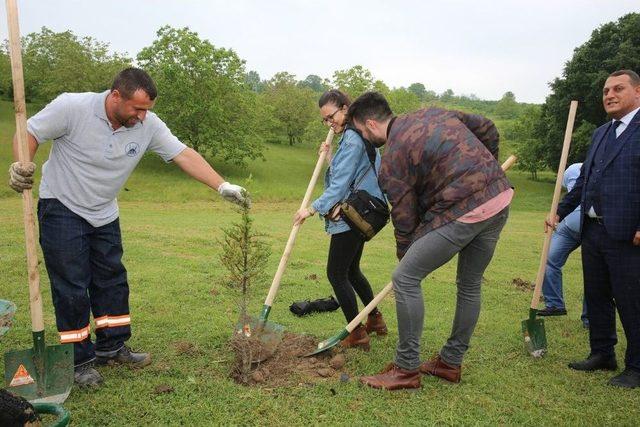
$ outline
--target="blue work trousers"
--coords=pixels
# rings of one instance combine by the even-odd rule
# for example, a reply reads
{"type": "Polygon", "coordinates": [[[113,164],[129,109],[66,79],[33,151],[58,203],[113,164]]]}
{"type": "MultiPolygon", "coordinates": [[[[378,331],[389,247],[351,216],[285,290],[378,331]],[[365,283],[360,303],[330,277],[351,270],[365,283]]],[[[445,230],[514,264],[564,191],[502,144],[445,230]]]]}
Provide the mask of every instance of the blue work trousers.
{"type": "Polygon", "coordinates": [[[91,362],[97,355],[111,355],[118,351],[131,336],[128,299],[129,293],[126,270],[121,260],[123,254],[119,219],[100,227],[94,227],[84,219],[73,212],[56,199],[39,199],[38,206],[40,241],[51,286],[57,326],[62,343],[74,343],[74,358],[76,366],[91,362]],[[90,316],[92,312],[95,320],[96,346],[90,339],[90,316]]]}

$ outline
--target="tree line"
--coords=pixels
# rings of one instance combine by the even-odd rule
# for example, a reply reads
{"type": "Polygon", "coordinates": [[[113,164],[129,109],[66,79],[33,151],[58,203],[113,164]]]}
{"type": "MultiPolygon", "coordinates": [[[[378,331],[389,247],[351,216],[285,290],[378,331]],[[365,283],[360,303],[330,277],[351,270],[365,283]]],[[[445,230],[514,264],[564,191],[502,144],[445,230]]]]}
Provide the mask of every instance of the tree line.
{"type": "MultiPolygon", "coordinates": [[[[321,93],[330,88],[339,88],[354,98],[369,90],[378,90],[386,96],[394,112],[400,114],[431,105],[460,109],[506,120],[519,118],[531,106],[517,102],[513,93],[508,91],[499,101],[480,100],[476,95],[456,95],[451,88],[439,94],[418,82],[405,87],[391,88],[361,65],[335,71],[330,79],[311,74],[302,80],[284,70],[271,78],[263,80],[256,71],[246,70],[245,63],[234,50],[216,46],[189,29],[164,26],[157,31],[156,39],[132,58],[126,54],[110,52],[109,44],[90,37],[79,37],[71,31],[55,32],[45,27],[38,32],[27,34],[22,40],[26,98],[28,102],[45,104],[63,92],[103,91],[109,88],[114,75],[123,68],[133,65],[143,68],[154,78],[159,90],[159,97],[154,110],[181,140],[201,153],[239,164],[262,156],[263,143],[298,144],[304,142],[316,143],[324,139],[326,132],[318,114],[317,101],[321,93]]],[[[0,98],[12,99],[12,86],[7,41],[0,49],[0,98]]]]}
{"type": "Polygon", "coordinates": [[[609,74],[620,69],[630,69],[640,73],[640,13],[630,13],[613,22],[606,23],[593,31],[588,41],[575,49],[572,57],[565,65],[561,77],[556,78],[549,84],[551,92],[542,106],[529,106],[526,110],[505,133],[508,138],[516,141],[520,167],[529,171],[535,179],[537,171],[549,168],[555,171],[558,167],[570,102],[575,99],[579,102],[569,158],[569,163],[583,162],[591,142],[591,135],[596,128],[606,122],[607,117],[602,104],[602,89],[609,74]]]}

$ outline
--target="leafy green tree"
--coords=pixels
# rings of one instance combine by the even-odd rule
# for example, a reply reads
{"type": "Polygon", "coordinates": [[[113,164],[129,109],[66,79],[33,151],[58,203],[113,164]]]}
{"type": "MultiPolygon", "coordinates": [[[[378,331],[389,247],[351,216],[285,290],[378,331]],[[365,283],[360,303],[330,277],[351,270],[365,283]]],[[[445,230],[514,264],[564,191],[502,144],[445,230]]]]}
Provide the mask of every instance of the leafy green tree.
{"type": "Polygon", "coordinates": [[[447,89],[439,96],[440,101],[444,103],[453,102],[455,97],[454,95],[454,91],[451,89],[447,89]]]}
{"type": "Polygon", "coordinates": [[[333,79],[333,86],[347,93],[352,99],[354,99],[366,92],[374,89],[374,81],[371,72],[360,65],[358,65],[346,70],[338,70],[334,72],[333,79]]]}
{"type": "Polygon", "coordinates": [[[426,97],[427,91],[423,83],[415,82],[417,83],[413,83],[406,89],[410,92],[416,95],[421,101],[426,97]]]}
{"type": "Polygon", "coordinates": [[[13,99],[12,88],[12,78],[10,60],[6,50],[0,48],[0,97],[7,99],[13,99]]]}
{"type": "MultiPolygon", "coordinates": [[[[572,137],[571,146],[571,150],[575,153],[586,153],[592,141],[591,140],[593,133],[597,127],[596,125],[589,122],[583,119],[582,123],[575,128],[572,137]]],[[[577,161],[583,162],[584,158],[581,159],[573,160],[567,163],[568,165],[577,161]]]]}
{"type": "Polygon", "coordinates": [[[311,74],[307,76],[304,80],[298,82],[298,86],[308,88],[315,92],[320,93],[327,91],[330,87],[327,81],[316,75],[311,74]]]}
{"type": "Polygon", "coordinates": [[[288,143],[291,145],[302,142],[303,137],[307,126],[312,119],[316,117],[317,113],[316,101],[317,94],[307,87],[302,87],[298,86],[295,76],[286,72],[278,72],[273,78],[268,81],[264,94],[265,100],[270,107],[277,124],[275,131],[276,134],[286,136],[288,143]]]}
{"type": "Polygon", "coordinates": [[[383,96],[388,97],[391,91],[391,89],[381,80],[376,80],[373,85],[373,91],[376,91],[382,94],[383,96]]]}
{"type": "Polygon", "coordinates": [[[516,154],[518,158],[518,168],[528,171],[530,173],[531,179],[538,180],[537,172],[545,169],[545,164],[541,156],[544,150],[544,146],[540,140],[534,139],[524,140],[516,146],[516,154]]]}
{"type": "Polygon", "coordinates": [[[22,41],[24,75],[25,81],[25,96],[28,101],[49,101],[63,92],[71,92],[102,91],[110,88],[114,77],[117,73],[131,64],[131,59],[123,54],[115,53],[109,53],[109,45],[89,37],[80,38],[70,31],[56,33],[44,26],[39,33],[31,33],[24,37],[22,41]]]}
{"type": "Polygon", "coordinates": [[[242,166],[247,158],[253,159],[261,156],[262,145],[259,136],[260,112],[264,110],[260,105],[257,95],[245,87],[245,76],[244,62],[233,50],[216,47],[187,28],[178,29],[166,25],[158,30],[156,40],[138,54],[137,61],[154,79],[158,87],[159,95],[155,110],[179,139],[199,152],[214,155],[242,166]]]}
{"type": "Polygon", "coordinates": [[[251,90],[257,93],[260,93],[264,91],[265,84],[260,78],[259,74],[255,71],[249,71],[245,77],[245,82],[250,89],[251,90]]]}
{"type": "Polygon", "coordinates": [[[435,91],[431,90],[427,90],[425,96],[422,100],[423,103],[428,104],[433,104],[438,101],[438,96],[435,91]]]}
{"type": "Polygon", "coordinates": [[[518,168],[528,171],[531,175],[532,179],[537,180],[537,172],[545,169],[544,154],[545,147],[542,140],[537,137],[537,128],[541,114],[541,109],[537,106],[529,106],[524,112],[505,132],[505,137],[513,141],[516,149],[516,154],[518,157],[518,168]]]}
{"type": "MultiPolygon", "coordinates": [[[[320,143],[325,141],[328,132],[330,128],[322,123],[321,122],[321,117],[318,112],[316,117],[315,117],[308,123],[304,133],[303,139],[306,143],[310,143],[311,145],[319,147],[320,143]]],[[[338,135],[334,138],[332,151],[335,152],[337,142],[340,136],[338,135]]]]}
{"type": "Polygon", "coordinates": [[[497,104],[495,110],[495,115],[501,118],[506,119],[511,119],[515,118],[518,114],[518,105],[515,96],[512,92],[508,91],[503,96],[497,104]]]}
{"type": "Polygon", "coordinates": [[[410,85],[407,90],[415,94],[419,99],[423,103],[428,103],[436,101],[438,98],[437,94],[431,90],[427,90],[424,84],[417,82],[410,85]]]}
{"type": "MultiPolygon", "coordinates": [[[[574,50],[573,57],[566,63],[561,77],[556,78],[550,85],[552,92],[543,104],[539,127],[541,136],[547,148],[544,154],[545,161],[552,169],[556,169],[559,161],[570,101],[575,99],[579,101],[576,119],[575,129],[587,129],[582,127],[585,122],[596,128],[608,119],[602,105],[602,88],[607,77],[610,73],[619,69],[631,69],[636,71],[640,70],[640,13],[631,13],[622,17],[616,22],[606,23],[593,31],[589,40],[574,50]]],[[[572,146],[569,157],[569,162],[584,161],[588,144],[581,144],[572,146]]]]}
{"type": "Polygon", "coordinates": [[[421,103],[419,97],[415,93],[404,88],[400,87],[401,88],[396,88],[390,91],[386,96],[390,106],[394,114],[402,114],[414,111],[420,109],[421,103]]]}

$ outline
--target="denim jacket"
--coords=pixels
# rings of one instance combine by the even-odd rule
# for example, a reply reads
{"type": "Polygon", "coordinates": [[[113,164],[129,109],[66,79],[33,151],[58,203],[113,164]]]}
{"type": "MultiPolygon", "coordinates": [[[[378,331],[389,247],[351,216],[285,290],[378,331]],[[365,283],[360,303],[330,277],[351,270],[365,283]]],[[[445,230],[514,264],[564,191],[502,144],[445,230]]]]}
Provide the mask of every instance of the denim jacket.
{"type": "MultiPolygon", "coordinates": [[[[377,148],[375,162],[376,174],[371,167],[363,141],[359,134],[351,129],[346,129],[343,133],[337,149],[325,174],[324,191],[322,195],[312,203],[313,208],[322,216],[327,215],[336,204],[347,198],[356,182],[361,179],[357,187],[352,190],[365,190],[374,196],[384,200],[376,175],[380,167],[380,156],[377,148]]],[[[349,231],[350,227],[341,219],[337,221],[325,220],[325,229],[328,234],[336,234],[349,231]]]]}

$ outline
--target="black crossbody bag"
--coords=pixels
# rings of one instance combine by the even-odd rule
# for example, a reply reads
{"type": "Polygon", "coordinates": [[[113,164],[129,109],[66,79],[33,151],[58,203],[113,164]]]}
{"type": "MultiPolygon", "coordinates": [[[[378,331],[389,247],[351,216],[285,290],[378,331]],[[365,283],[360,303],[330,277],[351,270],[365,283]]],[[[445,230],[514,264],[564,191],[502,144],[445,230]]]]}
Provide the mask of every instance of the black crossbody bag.
{"type": "MultiPolygon", "coordinates": [[[[388,223],[390,216],[388,205],[386,199],[382,200],[372,195],[365,190],[356,189],[372,168],[377,179],[377,173],[375,169],[375,162],[376,154],[375,149],[367,139],[362,138],[370,165],[360,178],[350,188],[350,195],[340,203],[341,218],[366,241],[370,240],[388,223]]],[[[349,126],[348,129],[356,130],[349,126]]]]}

